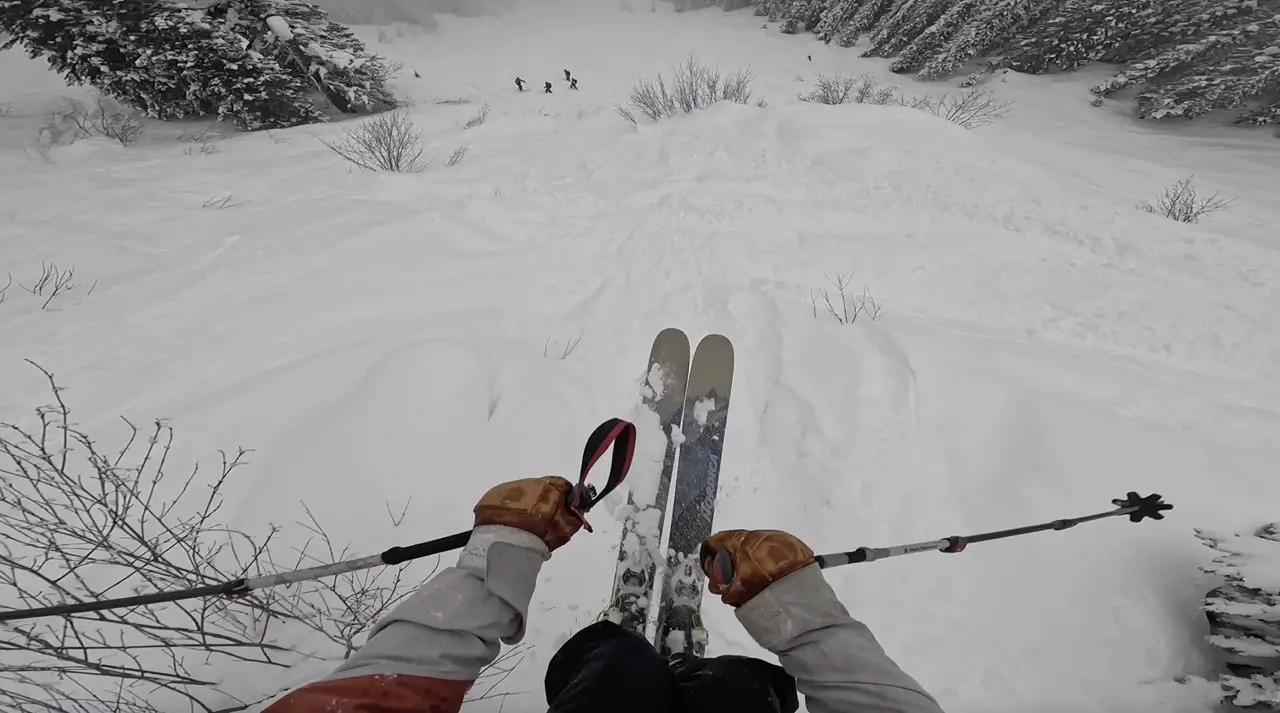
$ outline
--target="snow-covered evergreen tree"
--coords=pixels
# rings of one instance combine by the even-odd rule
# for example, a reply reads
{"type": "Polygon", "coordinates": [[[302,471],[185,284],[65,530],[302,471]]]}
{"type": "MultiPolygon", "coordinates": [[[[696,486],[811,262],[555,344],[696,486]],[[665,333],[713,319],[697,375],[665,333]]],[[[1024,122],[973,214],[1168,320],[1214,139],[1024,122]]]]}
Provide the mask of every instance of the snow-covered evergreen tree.
{"type": "Polygon", "coordinates": [[[836,41],[839,46],[845,48],[854,46],[862,34],[872,30],[884,17],[893,15],[897,8],[911,0],[865,0],[847,24],[836,33],[836,41]]]}
{"type": "Polygon", "coordinates": [[[1280,707],[1280,523],[1273,523],[1262,528],[1250,536],[1195,530],[1196,537],[1217,553],[1210,564],[1200,567],[1204,572],[1222,577],[1224,583],[1207,594],[1202,605],[1210,624],[1209,642],[1226,652],[1228,673],[1217,681],[1223,688],[1225,697],[1242,707],[1260,704],[1280,707]]]}
{"type": "Polygon", "coordinates": [[[1047,12],[1062,0],[995,0],[984,5],[953,35],[949,41],[924,63],[917,75],[923,79],[936,79],[951,75],[975,58],[987,55],[999,49],[1016,33],[1040,19],[1047,12]]]}
{"type": "Polygon", "coordinates": [[[790,7],[792,0],[759,0],[754,15],[767,17],[768,21],[773,22],[779,21],[783,16],[784,12],[790,7]]]}
{"type": "Polygon", "coordinates": [[[87,83],[122,103],[161,119],[210,114],[230,120],[243,129],[276,128],[325,120],[305,98],[305,87],[271,62],[246,51],[240,38],[203,21],[201,14],[157,0],[0,0],[0,29],[12,35],[8,44],[22,44],[32,57],[42,57],[71,83],[87,83]]]}
{"type": "Polygon", "coordinates": [[[1013,42],[1004,65],[1019,71],[1036,74],[1052,69],[1071,70],[1102,58],[1145,25],[1155,22],[1164,10],[1162,0],[1069,0],[1039,23],[1030,27],[1013,42]]]}
{"type": "Polygon", "coordinates": [[[388,72],[383,58],[368,53],[364,45],[347,27],[330,21],[326,13],[317,6],[297,0],[221,0],[205,9],[211,19],[223,23],[227,30],[245,38],[251,51],[273,59],[290,73],[314,86],[342,113],[360,113],[386,110],[396,106],[394,95],[386,83],[388,72]]]}
{"type": "Polygon", "coordinates": [[[1192,14],[1157,24],[1143,35],[1157,39],[1141,44],[1132,44],[1130,55],[1123,60],[1136,60],[1111,79],[1094,87],[1092,91],[1100,96],[1107,96],[1117,91],[1141,84],[1152,84],[1195,69],[1200,64],[1212,63],[1236,44],[1240,30],[1260,20],[1265,22],[1272,14],[1270,9],[1248,0],[1199,0],[1195,6],[1185,11],[1192,14]]]}
{"type": "Polygon", "coordinates": [[[832,41],[844,26],[849,22],[860,7],[864,4],[867,0],[827,0],[815,31],[818,39],[828,44],[832,41]]]}
{"type": "Polygon", "coordinates": [[[902,73],[917,70],[927,61],[936,55],[943,47],[988,0],[959,0],[935,22],[906,46],[889,66],[890,71],[902,73]]]}
{"type": "Polygon", "coordinates": [[[1161,48],[1187,41],[1204,33],[1217,17],[1233,14],[1233,5],[1237,8],[1242,4],[1239,0],[1165,0],[1162,4],[1161,11],[1150,18],[1148,22],[1136,28],[1113,48],[1101,57],[1102,61],[1122,63],[1144,58],[1161,48]]]}
{"type": "Polygon", "coordinates": [[[885,19],[872,36],[870,48],[864,52],[861,56],[889,57],[894,55],[914,40],[960,0],[912,0],[903,5],[894,13],[885,19]]]}
{"type": "Polygon", "coordinates": [[[1280,123],[1276,108],[1276,97],[1280,95],[1280,13],[1233,29],[1213,33],[1195,44],[1211,46],[1207,50],[1200,52],[1189,69],[1145,92],[1138,97],[1139,115],[1145,118],[1183,117],[1194,118],[1219,109],[1248,109],[1238,117],[1237,122],[1255,124],[1280,123]]]}
{"type": "Polygon", "coordinates": [[[783,13],[784,20],[779,31],[788,34],[797,34],[804,31],[810,31],[815,28],[820,18],[824,6],[822,0],[792,0],[783,13]]]}

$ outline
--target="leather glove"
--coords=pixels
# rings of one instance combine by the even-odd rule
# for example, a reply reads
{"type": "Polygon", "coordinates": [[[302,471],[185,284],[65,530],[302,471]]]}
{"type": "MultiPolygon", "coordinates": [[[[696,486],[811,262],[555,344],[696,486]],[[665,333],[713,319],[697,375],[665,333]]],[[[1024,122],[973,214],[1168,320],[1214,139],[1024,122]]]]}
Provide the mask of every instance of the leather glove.
{"type": "Polygon", "coordinates": [[[701,546],[700,561],[707,576],[709,592],[719,595],[724,603],[737,607],[746,603],[774,582],[814,562],[814,553],[804,542],[789,533],[775,530],[726,530],[711,535],[701,546]],[[733,577],[726,583],[714,568],[716,554],[727,551],[733,564],[733,577]]]}
{"type": "Polygon", "coordinates": [[[510,481],[493,487],[481,497],[474,509],[476,527],[487,525],[502,525],[526,531],[538,537],[553,551],[568,542],[570,538],[583,527],[583,519],[571,511],[567,499],[573,483],[559,476],[547,476],[539,478],[529,478],[510,481]]]}

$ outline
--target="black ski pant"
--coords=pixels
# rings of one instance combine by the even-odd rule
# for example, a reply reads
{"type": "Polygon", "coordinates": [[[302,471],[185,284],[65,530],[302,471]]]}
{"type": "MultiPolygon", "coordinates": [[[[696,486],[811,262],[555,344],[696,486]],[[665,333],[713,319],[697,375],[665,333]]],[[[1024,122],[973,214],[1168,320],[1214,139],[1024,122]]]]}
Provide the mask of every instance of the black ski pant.
{"type": "Polygon", "coordinates": [[[599,622],[576,633],[551,659],[544,683],[550,713],[795,713],[799,707],[795,681],[780,666],[749,657],[725,656],[710,658],[677,657],[670,662],[664,660],[647,640],[608,621],[599,622]]]}

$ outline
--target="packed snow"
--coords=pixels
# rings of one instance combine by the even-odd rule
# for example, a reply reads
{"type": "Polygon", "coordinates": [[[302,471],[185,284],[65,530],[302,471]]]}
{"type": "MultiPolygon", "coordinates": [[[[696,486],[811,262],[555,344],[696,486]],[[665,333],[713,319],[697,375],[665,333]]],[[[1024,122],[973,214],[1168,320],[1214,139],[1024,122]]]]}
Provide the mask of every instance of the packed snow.
{"type": "MultiPolygon", "coordinates": [[[[253,448],[223,512],[229,526],[302,540],[303,501],[334,539],[361,555],[466,529],[475,499],[496,481],[552,473],[575,476],[584,437],[606,417],[633,418],[643,430],[638,470],[662,457],[657,420],[640,415],[640,383],[651,338],[665,326],[729,336],[738,358],[715,525],[789,529],[821,552],[906,543],[1104,511],[1127,491],[1159,492],[1176,506],[1165,521],[1134,526],[1121,519],[975,546],[958,556],[922,554],[827,571],[852,614],[867,622],[890,654],[952,713],[1207,711],[1205,689],[1174,682],[1177,675],[1210,673],[1201,597],[1212,584],[1196,570],[1211,558],[1191,528],[1240,532],[1276,519],[1280,492],[1280,207],[1280,144],[1266,132],[1136,122],[1117,109],[1091,109],[1086,90],[1109,70],[1033,78],[1007,73],[989,86],[1015,107],[1001,123],[970,131],[911,108],[799,103],[819,73],[870,73],[909,92],[937,91],[846,50],[764,28],[751,13],[635,11],[543,8],[481,18],[438,17],[438,32],[398,38],[383,28],[360,28],[373,50],[406,64],[398,83],[436,161],[424,174],[359,173],[324,147],[347,123],[243,135],[199,124],[155,125],[130,148],[99,138],[70,142],[47,118],[84,93],[14,51],[0,57],[0,269],[14,278],[0,307],[0,420],[23,420],[50,395],[29,359],[54,372],[81,426],[110,448],[124,433],[118,419],[168,418],[178,433],[175,463],[215,465],[218,449],[253,448]],[[691,52],[729,72],[750,65],[766,107],[730,104],[634,128],[613,112],[637,78],[668,70],[691,52]],[[1176,223],[1133,207],[1192,172],[1200,186],[1238,200],[1195,226],[1176,223]],[[881,319],[839,324],[813,295],[847,273],[882,306],[881,319]],[[46,301],[26,291],[46,263],[73,269],[76,289],[46,301]],[[486,103],[492,110],[480,127],[459,128],[486,103]],[[469,151],[455,167],[443,160],[463,144],[469,151]],[[576,92],[560,79],[563,67],[581,81],[576,92]]],[[[541,675],[556,647],[606,606],[626,496],[620,492],[590,517],[597,532],[579,536],[544,567],[521,664],[476,711],[542,711],[541,675]]],[[[712,653],[761,654],[724,605],[704,597],[712,653]]],[[[231,683],[240,695],[269,694],[331,667],[326,662],[231,683]]]]}

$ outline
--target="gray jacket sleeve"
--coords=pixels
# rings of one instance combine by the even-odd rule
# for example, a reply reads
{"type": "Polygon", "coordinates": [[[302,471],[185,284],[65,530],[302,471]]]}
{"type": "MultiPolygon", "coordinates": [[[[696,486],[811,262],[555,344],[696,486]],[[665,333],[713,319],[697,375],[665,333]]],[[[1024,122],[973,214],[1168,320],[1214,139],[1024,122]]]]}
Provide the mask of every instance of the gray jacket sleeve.
{"type": "Polygon", "coordinates": [[[456,565],[439,572],[375,626],[366,643],[325,680],[377,674],[399,674],[451,680],[474,680],[483,668],[494,661],[500,650],[500,642],[517,643],[524,637],[526,616],[541,566],[551,555],[541,539],[515,528],[494,525],[476,528],[456,565]]]}
{"type": "Polygon", "coordinates": [[[737,617],[756,642],[778,656],[784,669],[796,679],[799,692],[804,693],[809,713],[942,713],[939,705],[921,686],[890,659],[865,625],[852,618],[822,574],[816,563],[778,580],[737,610],[737,617]]]}

